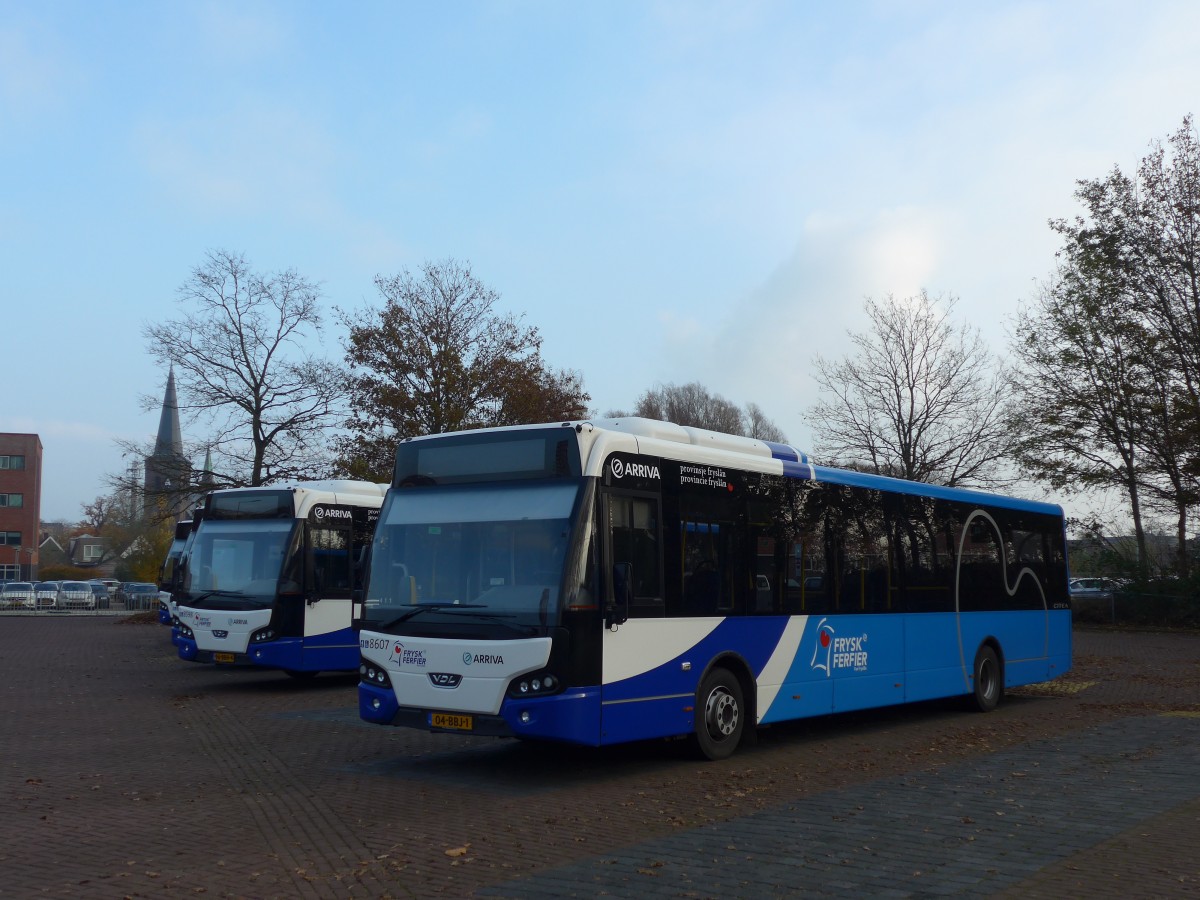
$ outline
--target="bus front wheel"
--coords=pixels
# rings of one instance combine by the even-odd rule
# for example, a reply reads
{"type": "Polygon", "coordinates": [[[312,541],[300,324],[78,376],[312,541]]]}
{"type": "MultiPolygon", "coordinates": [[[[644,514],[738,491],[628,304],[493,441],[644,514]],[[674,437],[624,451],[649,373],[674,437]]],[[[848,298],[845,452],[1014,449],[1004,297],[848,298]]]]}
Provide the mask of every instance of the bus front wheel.
{"type": "Polygon", "coordinates": [[[727,759],[739,745],[745,726],[745,708],[741,686],[737,678],[726,669],[718,668],[711,671],[705,678],[698,692],[694,716],[694,742],[701,755],[711,760],[727,759]]]}
{"type": "Polygon", "coordinates": [[[974,676],[973,707],[982,712],[990,712],[996,708],[1003,696],[1003,682],[1000,664],[995,649],[986,644],[981,646],[977,652],[974,664],[974,676]]]}

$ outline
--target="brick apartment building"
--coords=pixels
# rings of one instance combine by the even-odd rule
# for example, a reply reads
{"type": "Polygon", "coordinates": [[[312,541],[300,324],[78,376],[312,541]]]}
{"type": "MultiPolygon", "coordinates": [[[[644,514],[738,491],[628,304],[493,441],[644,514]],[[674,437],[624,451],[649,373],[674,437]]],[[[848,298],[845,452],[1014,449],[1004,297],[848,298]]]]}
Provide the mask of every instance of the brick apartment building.
{"type": "Polygon", "coordinates": [[[40,510],[42,467],[42,445],[37,434],[0,433],[0,580],[31,580],[38,567],[38,546],[40,538],[40,510]]]}

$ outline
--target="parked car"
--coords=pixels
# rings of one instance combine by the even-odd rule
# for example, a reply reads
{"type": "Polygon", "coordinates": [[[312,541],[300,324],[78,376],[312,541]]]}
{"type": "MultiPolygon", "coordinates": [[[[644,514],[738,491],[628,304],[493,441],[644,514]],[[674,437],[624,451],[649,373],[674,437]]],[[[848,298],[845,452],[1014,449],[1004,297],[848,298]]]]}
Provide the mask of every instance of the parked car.
{"type": "Polygon", "coordinates": [[[7,582],[0,591],[0,607],[12,609],[19,609],[24,608],[31,609],[36,608],[36,595],[33,584],[29,582],[7,582]]]}
{"type": "Polygon", "coordinates": [[[1070,580],[1068,587],[1071,599],[1087,599],[1110,600],[1119,589],[1123,586],[1123,582],[1108,577],[1085,577],[1070,580]]]}
{"type": "Polygon", "coordinates": [[[159,587],[152,583],[127,583],[122,586],[125,608],[132,610],[157,610],[158,604],[159,587]]]}
{"type": "Polygon", "coordinates": [[[111,598],[110,592],[108,587],[103,581],[93,580],[89,582],[89,584],[96,601],[96,608],[101,609],[106,609],[110,608],[111,598]]]}
{"type": "Polygon", "coordinates": [[[56,607],[58,599],[59,583],[54,581],[38,582],[35,586],[36,599],[37,607],[42,609],[56,607]]]}
{"type": "Polygon", "coordinates": [[[94,609],[96,605],[96,599],[88,582],[65,580],[59,583],[58,604],[59,608],[83,608],[94,609]]]}

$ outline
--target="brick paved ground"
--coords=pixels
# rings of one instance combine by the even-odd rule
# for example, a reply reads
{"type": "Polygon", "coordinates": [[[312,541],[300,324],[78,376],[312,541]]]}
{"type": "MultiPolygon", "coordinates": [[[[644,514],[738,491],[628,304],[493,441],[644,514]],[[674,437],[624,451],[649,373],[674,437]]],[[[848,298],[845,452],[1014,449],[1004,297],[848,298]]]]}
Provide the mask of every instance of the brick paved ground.
{"type": "Polygon", "coordinates": [[[354,679],[327,675],[303,684],[269,672],[221,670],[178,662],[162,626],[125,624],[118,617],[0,617],[0,896],[424,897],[429,896],[549,897],[1020,896],[1183,896],[1200,892],[1200,635],[1076,632],[1076,669],[1052,686],[1015,692],[991,715],[964,713],[956,703],[937,703],[794,723],[762,731],[758,745],[718,764],[693,761],[673,742],[594,751],[420,733],[365,725],[356,718],[354,679]]]}

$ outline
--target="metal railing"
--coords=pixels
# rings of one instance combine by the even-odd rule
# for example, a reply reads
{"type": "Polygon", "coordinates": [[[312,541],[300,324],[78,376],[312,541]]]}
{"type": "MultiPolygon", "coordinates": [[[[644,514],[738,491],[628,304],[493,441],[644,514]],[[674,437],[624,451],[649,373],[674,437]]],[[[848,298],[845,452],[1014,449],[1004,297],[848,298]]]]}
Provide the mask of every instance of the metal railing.
{"type": "Polygon", "coordinates": [[[1200,597],[1193,594],[1176,594],[1138,591],[1134,589],[1123,589],[1107,595],[1096,597],[1076,598],[1072,601],[1074,621],[1086,624],[1103,624],[1173,628],[1200,628],[1200,597]]]}
{"type": "Polygon", "coordinates": [[[79,604],[72,605],[46,604],[43,600],[35,607],[31,607],[20,601],[16,605],[0,597],[0,616],[124,616],[144,612],[157,612],[159,608],[159,596],[155,594],[139,594],[128,597],[100,599],[93,608],[79,604]]]}

